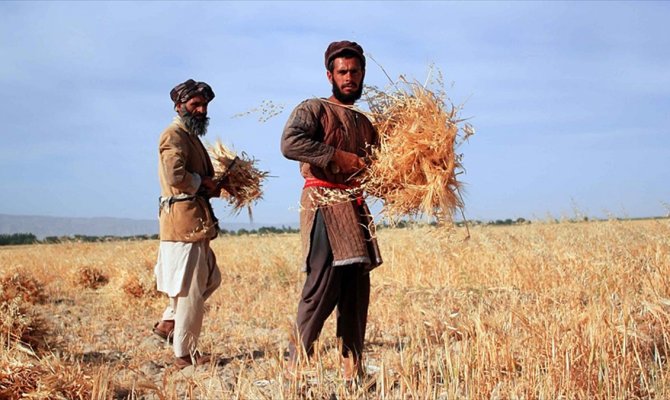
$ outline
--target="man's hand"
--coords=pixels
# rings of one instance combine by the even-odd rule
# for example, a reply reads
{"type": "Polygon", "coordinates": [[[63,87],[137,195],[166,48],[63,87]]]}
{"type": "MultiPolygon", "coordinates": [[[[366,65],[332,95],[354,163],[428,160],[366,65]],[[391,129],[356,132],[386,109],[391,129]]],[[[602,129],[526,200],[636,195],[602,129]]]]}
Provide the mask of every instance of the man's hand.
{"type": "Polygon", "coordinates": [[[331,171],[335,173],[352,174],[359,171],[363,169],[366,165],[363,158],[357,156],[356,154],[336,149],[331,161],[336,168],[331,167],[331,171]]]}
{"type": "Polygon", "coordinates": [[[219,181],[216,190],[217,195],[220,195],[221,191],[224,190],[230,194],[233,194],[236,190],[237,192],[237,188],[233,187],[230,181],[230,175],[224,175],[219,181]]]}
{"type": "Polygon", "coordinates": [[[201,184],[201,190],[205,192],[208,196],[214,197],[218,197],[220,193],[220,188],[218,188],[216,183],[215,183],[213,179],[207,176],[204,176],[200,179],[202,179],[201,184]]]}

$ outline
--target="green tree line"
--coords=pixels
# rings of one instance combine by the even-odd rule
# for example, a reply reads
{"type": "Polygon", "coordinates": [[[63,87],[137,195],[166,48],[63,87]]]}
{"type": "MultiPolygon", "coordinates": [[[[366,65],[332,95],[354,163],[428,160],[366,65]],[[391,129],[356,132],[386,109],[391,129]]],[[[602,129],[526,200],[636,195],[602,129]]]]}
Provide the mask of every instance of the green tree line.
{"type": "MultiPolygon", "coordinates": [[[[115,236],[111,235],[99,236],[82,235],[62,236],[48,236],[41,240],[31,233],[16,233],[12,234],[0,234],[0,246],[7,245],[42,244],[48,244],[68,242],[96,242],[119,241],[154,240],[158,240],[160,236],[156,234],[151,235],[115,236]]],[[[220,235],[227,236],[252,235],[261,235],[291,233],[298,233],[299,229],[283,226],[281,228],[273,227],[264,227],[256,229],[249,229],[230,230],[222,229],[219,231],[220,235]]]]}

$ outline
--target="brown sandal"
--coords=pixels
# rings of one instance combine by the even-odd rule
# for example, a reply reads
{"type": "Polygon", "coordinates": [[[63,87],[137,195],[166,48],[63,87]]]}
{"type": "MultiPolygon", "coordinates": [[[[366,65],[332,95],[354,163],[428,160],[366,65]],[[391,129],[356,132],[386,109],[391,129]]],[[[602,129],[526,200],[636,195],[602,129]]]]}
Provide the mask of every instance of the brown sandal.
{"type": "Polygon", "coordinates": [[[156,322],[152,330],[153,333],[170,344],[173,342],[174,322],[173,320],[161,320],[163,321],[156,322]],[[166,328],[168,329],[161,329],[166,328]]]}
{"type": "Polygon", "coordinates": [[[211,356],[209,355],[203,354],[197,351],[196,354],[192,356],[190,355],[185,356],[176,358],[174,364],[178,369],[183,369],[194,364],[195,361],[195,366],[202,365],[211,362],[211,356]]]}

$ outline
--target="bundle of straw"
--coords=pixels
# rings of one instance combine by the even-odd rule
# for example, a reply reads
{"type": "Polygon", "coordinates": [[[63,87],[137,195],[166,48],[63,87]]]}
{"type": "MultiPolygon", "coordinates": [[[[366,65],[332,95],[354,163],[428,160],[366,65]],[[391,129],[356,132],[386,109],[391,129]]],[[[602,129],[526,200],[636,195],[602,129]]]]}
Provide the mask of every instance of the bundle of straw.
{"type": "Polygon", "coordinates": [[[424,215],[436,218],[438,222],[453,221],[453,215],[456,209],[462,209],[463,203],[459,190],[461,184],[457,179],[461,165],[462,155],[456,153],[458,146],[475,132],[471,126],[458,119],[459,109],[449,102],[444,91],[433,91],[428,87],[415,82],[411,83],[401,77],[400,82],[394,83],[391,91],[387,92],[374,88],[368,88],[367,99],[374,125],[380,134],[380,145],[372,150],[370,167],[362,178],[362,187],[367,193],[384,201],[382,213],[387,219],[394,221],[406,216],[414,217],[424,215]]]}
{"type": "Polygon", "coordinates": [[[208,145],[207,149],[213,164],[215,172],[214,180],[222,189],[220,193],[220,197],[226,200],[232,205],[234,213],[239,213],[242,208],[247,208],[250,218],[252,216],[251,205],[262,198],[262,186],[263,180],[269,176],[269,172],[259,170],[256,166],[257,160],[249,157],[243,152],[238,155],[218,140],[212,145],[208,145]]]}

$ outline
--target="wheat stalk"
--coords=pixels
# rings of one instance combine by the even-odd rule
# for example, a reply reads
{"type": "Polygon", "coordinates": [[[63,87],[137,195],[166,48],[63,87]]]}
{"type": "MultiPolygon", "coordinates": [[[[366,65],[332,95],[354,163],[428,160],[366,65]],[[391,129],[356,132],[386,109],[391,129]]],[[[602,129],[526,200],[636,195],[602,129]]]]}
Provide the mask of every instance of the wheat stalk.
{"type": "Polygon", "coordinates": [[[251,206],[261,199],[263,194],[262,187],[263,181],[269,176],[269,172],[260,170],[256,165],[257,160],[243,152],[238,155],[233,150],[228,148],[218,139],[213,145],[208,145],[207,149],[213,164],[215,172],[214,181],[222,187],[220,197],[226,200],[232,205],[234,213],[239,213],[240,210],[246,207],[248,210],[250,219],[252,215],[251,206]]]}

